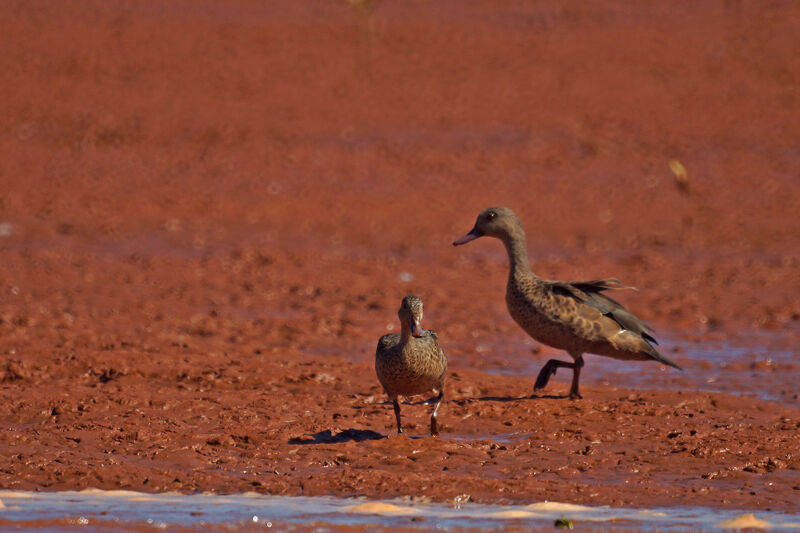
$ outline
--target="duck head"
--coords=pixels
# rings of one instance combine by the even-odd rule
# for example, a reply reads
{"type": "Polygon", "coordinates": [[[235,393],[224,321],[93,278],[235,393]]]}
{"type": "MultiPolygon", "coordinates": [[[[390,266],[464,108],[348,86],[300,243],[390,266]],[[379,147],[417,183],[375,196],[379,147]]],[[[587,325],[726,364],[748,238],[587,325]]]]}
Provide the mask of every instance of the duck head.
{"type": "Polygon", "coordinates": [[[423,337],[426,332],[420,325],[423,315],[423,305],[422,301],[419,297],[412,295],[407,295],[402,301],[400,309],[398,311],[398,316],[403,327],[408,327],[411,333],[415,337],[423,337]]]}
{"type": "Polygon", "coordinates": [[[462,245],[483,236],[488,236],[497,238],[503,240],[507,239],[509,235],[521,229],[521,224],[517,216],[511,209],[504,207],[491,207],[482,211],[478,216],[474,226],[470,232],[453,242],[454,246],[462,245]]]}

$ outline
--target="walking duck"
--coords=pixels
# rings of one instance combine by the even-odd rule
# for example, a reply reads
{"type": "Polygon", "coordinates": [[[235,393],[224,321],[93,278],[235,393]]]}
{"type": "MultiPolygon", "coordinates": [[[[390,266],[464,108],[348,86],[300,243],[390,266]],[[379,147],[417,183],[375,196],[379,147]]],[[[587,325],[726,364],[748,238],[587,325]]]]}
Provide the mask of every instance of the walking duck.
{"type": "Polygon", "coordinates": [[[520,221],[513,211],[504,207],[491,207],[480,213],[472,230],[454,242],[454,246],[462,245],[483,236],[496,237],[504,243],[509,257],[510,269],[506,292],[507,307],[513,320],[534,339],[544,344],[566,351],[574,359],[572,363],[554,359],[549,360],[540,371],[534,386],[534,391],[545,387],[558,368],[572,368],[573,376],[569,397],[573,399],[580,398],[579,381],[584,352],[625,360],[652,360],[680,369],[678,365],[657,351],[652,344],[657,344],[652,328],[624,308],[620,303],[606,295],[602,291],[632,288],[623,286],[614,278],[575,282],[551,281],[538,277],[531,269],[527,253],[525,234],[520,221]]]}
{"type": "Polygon", "coordinates": [[[379,380],[394,406],[398,433],[403,433],[398,396],[411,396],[426,393],[432,390],[438,393],[435,406],[432,412],[430,426],[432,436],[438,435],[437,413],[444,396],[444,384],[447,365],[446,359],[435,332],[423,329],[420,324],[423,314],[423,302],[418,296],[409,295],[403,298],[398,314],[401,326],[401,333],[386,334],[380,338],[376,350],[375,369],[379,380]]]}

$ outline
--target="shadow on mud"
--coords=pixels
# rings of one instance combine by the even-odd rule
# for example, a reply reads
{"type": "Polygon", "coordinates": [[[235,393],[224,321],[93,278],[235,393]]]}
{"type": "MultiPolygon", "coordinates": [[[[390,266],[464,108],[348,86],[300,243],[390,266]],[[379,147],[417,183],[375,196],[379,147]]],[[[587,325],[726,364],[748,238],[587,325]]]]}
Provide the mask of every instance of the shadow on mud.
{"type": "Polygon", "coordinates": [[[535,393],[525,398],[527,399],[538,400],[570,400],[570,396],[567,394],[560,395],[544,394],[537,394],[535,393]]]}
{"type": "Polygon", "coordinates": [[[459,405],[463,405],[474,402],[498,402],[503,403],[542,399],[567,399],[568,395],[542,395],[532,394],[532,395],[517,397],[512,397],[486,396],[474,398],[462,398],[452,401],[459,405]]]}
{"type": "Polygon", "coordinates": [[[289,439],[288,444],[295,444],[312,445],[317,444],[332,444],[348,442],[352,441],[357,442],[368,440],[377,440],[386,438],[386,436],[370,430],[351,429],[353,428],[334,434],[329,430],[322,431],[314,434],[307,434],[302,436],[289,439]]]}

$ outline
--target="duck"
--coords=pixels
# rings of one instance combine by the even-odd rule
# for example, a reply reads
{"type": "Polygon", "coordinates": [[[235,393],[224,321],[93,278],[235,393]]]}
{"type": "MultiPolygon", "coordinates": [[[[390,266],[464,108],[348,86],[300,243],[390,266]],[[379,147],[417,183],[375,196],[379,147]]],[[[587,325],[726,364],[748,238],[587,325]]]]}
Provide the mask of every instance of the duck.
{"type": "Polygon", "coordinates": [[[431,436],[439,436],[439,425],[437,421],[438,410],[444,398],[444,388],[447,366],[446,357],[438,341],[438,336],[435,331],[423,329],[421,325],[423,314],[423,301],[415,295],[407,295],[402,300],[398,313],[402,332],[383,335],[377,345],[375,359],[375,368],[378,379],[394,407],[398,434],[403,434],[399,396],[413,396],[433,391],[436,395],[436,402],[431,415],[430,422],[431,436]]]}
{"type": "Polygon", "coordinates": [[[624,306],[603,292],[635,288],[621,285],[619,280],[612,278],[573,282],[553,281],[541,278],[532,271],[527,252],[526,237],[520,220],[512,210],[506,207],[489,207],[479,214],[473,228],[465,235],[452,243],[458,247],[481,237],[492,237],[501,240],[505,246],[509,260],[509,274],[506,290],[506,304],[512,319],[529,335],[538,342],[567,352],[572,357],[572,362],[555,359],[548,360],[539,373],[534,385],[534,392],[544,388],[559,368],[570,368],[573,373],[569,395],[571,399],[583,398],[579,390],[580,371],[584,365],[583,354],[588,353],[624,360],[654,361],[681,370],[681,367],[658,351],[653,328],[627,310],[624,306]]]}

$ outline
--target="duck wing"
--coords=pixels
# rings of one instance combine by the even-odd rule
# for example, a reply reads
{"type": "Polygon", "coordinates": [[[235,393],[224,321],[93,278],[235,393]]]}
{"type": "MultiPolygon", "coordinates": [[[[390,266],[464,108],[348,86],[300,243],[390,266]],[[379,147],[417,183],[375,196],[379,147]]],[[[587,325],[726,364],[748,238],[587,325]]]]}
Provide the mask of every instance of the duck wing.
{"type": "Polygon", "coordinates": [[[612,319],[622,328],[637,334],[647,341],[658,344],[654,336],[655,330],[647,324],[624,308],[624,306],[614,299],[604,294],[603,291],[612,290],[630,289],[637,290],[633,287],[623,286],[618,279],[608,278],[594,280],[573,282],[551,281],[545,282],[553,293],[573,299],[580,303],[591,307],[599,311],[604,315],[612,319]]]}

